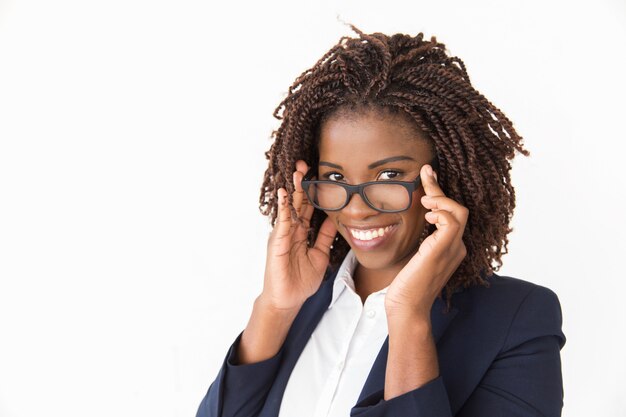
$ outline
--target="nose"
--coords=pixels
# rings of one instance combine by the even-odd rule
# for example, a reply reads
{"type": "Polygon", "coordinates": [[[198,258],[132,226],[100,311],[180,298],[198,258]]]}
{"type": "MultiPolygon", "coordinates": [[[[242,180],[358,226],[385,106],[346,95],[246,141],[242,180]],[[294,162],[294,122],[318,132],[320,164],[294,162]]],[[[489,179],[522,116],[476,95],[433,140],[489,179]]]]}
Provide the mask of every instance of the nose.
{"type": "Polygon", "coordinates": [[[350,198],[347,205],[341,210],[343,213],[351,218],[358,219],[364,218],[379,214],[379,212],[368,205],[358,193],[354,193],[350,198]]]}

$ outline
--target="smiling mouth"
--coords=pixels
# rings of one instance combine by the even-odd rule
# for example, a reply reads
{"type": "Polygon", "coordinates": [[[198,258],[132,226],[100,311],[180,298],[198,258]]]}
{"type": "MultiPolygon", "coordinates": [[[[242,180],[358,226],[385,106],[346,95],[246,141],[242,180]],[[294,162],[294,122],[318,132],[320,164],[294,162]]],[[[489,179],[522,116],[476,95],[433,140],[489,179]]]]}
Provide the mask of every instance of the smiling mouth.
{"type": "Polygon", "coordinates": [[[381,226],[375,228],[365,229],[357,228],[353,228],[344,225],[345,229],[349,232],[347,238],[351,242],[351,246],[356,249],[368,251],[377,249],[384,245],[392,236],[398,227],[397,223],[383,227],[381,226]]]}
{"type": "Polygon", "coordinates": [[[362,241],[369,241],[378,238],[382,238],[390,229],[394,227],[394,225],[389,225],[389,226],[371,229],[354,229],[346,227],[354,239],[362,241]]]}

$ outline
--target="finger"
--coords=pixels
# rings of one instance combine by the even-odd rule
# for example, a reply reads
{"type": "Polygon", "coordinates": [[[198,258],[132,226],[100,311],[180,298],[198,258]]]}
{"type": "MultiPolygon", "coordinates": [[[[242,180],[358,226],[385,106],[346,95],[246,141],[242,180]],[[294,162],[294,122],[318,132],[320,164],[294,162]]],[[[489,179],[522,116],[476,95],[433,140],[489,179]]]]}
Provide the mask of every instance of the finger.
{"type": "Polygon", "coordinates": [[[301,182],[308,169],[306,162],[302,160],[298,160],[296,163],[296,170],[293,174],[293,179],[295,190],[293,197],[293,205],[299,218],[301,214],[301,209],[303,205],[308,203],[305,193],[302,187],[301,182]]]}
{"type": "Polygon", "coordinates": [[[291,213],[289,207],[287,203],[287,191],[283,188],[279,188],[278,193],[278,214],[274,229],[276,232],[276,237],[280,239],[288,236],[291,228],[291,213]]]}
{"type": "Polygon", "coordinates": [[[308,167],[307,163],[303,160],[300,160],[296,161],[296,169],[304,174],[308,171],[308,167]]]}
{"type": "Polygon", "coordinates": [[[330,256],[330,246],[333,244],[337,231],[336,225],[332,221],[330,218],[326,218],[319,229],[314,248],[320,250],[326,254],[326,255],[330,256]]]}
{"type": "Polygon", "coordinates": [[[300,225],[297,225],[294,237],[295,240],[306,240],[308,235],[310,224],[311,218],[314,211],[314,207],[309,204],[302,207],[302,212],[300,218],[302,222],[300,225]]]}
{"type": "Polygon", "coordinates": [[[428,196],[426,195],[421,198],[422,205],[426,208],[434,211],[445,210],[453,214],[455,218],[460,222],[458,223],[466,224],[469,212],[467,208],[449,197],[441,196],[428,196]]]}
{"type": "Polygon", "coordinates": [[[462,236],[464,225],[462,226],[450,212],[443,210],[426,213],[425,218],[430,223],[436,225],[437,229],[432,235],[438,246],[443,249],[451,246],[455,240],[462,236]]]}
{"type": "Polygon", "coordinates": [[[302,220],[307,224],[307,227],[309,225],[313,214],[315,209],[313,205],[309,203],[307,198],[307,203],[303,204],[301,216],[302,220]]]}
{"type": "Polygon", "coordinates": [[[302,179],[304,175],[301,171],[295,171],[293,174],[293,181],[295,186],[295,190],[293,194],[293,205],[299,218],[301,215],[303,206],[305,206],[308,202],[301,184],[302,179]]]}
{"type": "Polygon", "coordinates": [[[423,188],[427,196],[445,196],[445,195],[439,185],[432,169],[431,165],[425,164],[420,171],[420,176],[423,188]]]}

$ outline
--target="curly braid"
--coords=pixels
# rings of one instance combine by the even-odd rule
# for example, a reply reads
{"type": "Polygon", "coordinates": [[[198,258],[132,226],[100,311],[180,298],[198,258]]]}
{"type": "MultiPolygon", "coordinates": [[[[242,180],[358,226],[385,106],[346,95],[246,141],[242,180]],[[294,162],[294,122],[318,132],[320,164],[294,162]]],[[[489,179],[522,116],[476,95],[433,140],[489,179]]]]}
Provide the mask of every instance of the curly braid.
{"type": "MultiPolygon", "coordinates": [[[[445,290],[449,308],[451,295],[459,288],[480,285],[489,286],[485,277],[500,269],[502,255],[507,253],[509,226],[515,205],[515,194],[510,177],[511,163],[516,151],[526,156],[530,153],[522,147],[522,139],[516,132],[511,121],[496,107],[472,86],[464,64],[460,58],[447,56],[444,44],[437,42],[435,36],[426,42],[422,33],[414,37],[403,34],[388,36],[381,33],[365,34],[354,26],[349,25],[360,37],[354,38],[344,36],[311,68],[303,72],[290,87],[287,95],[274,112],[274,117],[282,121],[278,129],[272,132],[273,143],[265,155],[269,162],[261,190],[259,207],[262,214],[270,216],[272,227],[277,219],[277,190],[283,186],[288,192],[292,218],[298,218],[291,200],[295,188],[292,178],[296,160],[303,159],[310,166],[317,166],[318,158],[317,142],[321,124],[338,111],[365,106],[407,113],[427,135],[439,161],[438,182],[446,195],[469,209],[469,216],[463,237],[467,255],[446,285],[445,290]]],[[[330,267],[336,270],[351,247],[339,233],[331,249],[330,267]]],[[[309,246],[314,242],[326,214],[316,209],[310,223],[309,246]]],[[[428,224],[421,240],[437,229],[428,224]]]]}

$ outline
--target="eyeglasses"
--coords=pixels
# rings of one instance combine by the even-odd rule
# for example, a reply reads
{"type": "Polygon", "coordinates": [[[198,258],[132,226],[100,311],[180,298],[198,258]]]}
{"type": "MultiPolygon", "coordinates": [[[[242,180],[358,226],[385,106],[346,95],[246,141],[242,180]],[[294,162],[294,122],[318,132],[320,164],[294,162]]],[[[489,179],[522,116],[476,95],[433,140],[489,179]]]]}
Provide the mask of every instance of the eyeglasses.
{"type": "MultiPolygon", "coordinates": [[[[419,175],[412,182],[394,181],[379,181],[367,182],[356,185],[351,185],[329,180],[317,180],[313,179],[317,173],[311,168],[302,180],[302,186],[309,200],[314,207],[324,211],[338,211],[347,206],[353,194],[359,194],[368,206],[380,212],[393,213],[405,211],[411,206],[413,192],[421,185],[421,179],[419,175]]],[[[435,157],[429,164],[435,169],[439,168],[435,157]]]]}

